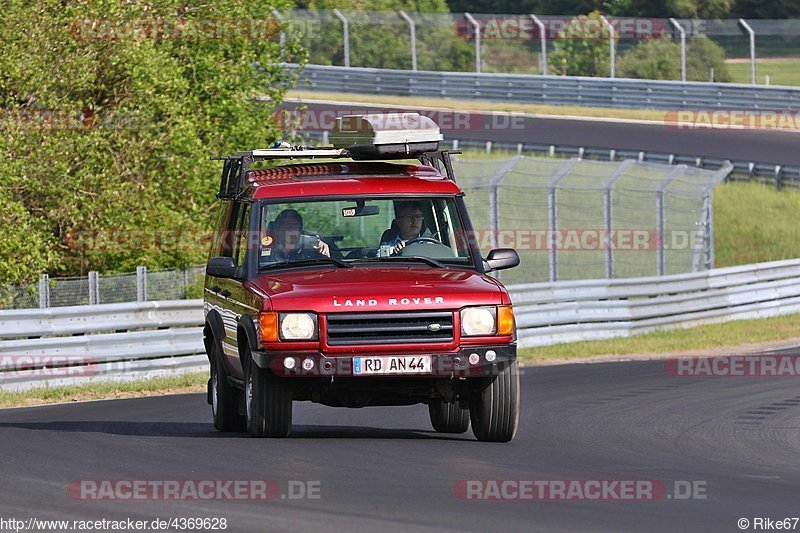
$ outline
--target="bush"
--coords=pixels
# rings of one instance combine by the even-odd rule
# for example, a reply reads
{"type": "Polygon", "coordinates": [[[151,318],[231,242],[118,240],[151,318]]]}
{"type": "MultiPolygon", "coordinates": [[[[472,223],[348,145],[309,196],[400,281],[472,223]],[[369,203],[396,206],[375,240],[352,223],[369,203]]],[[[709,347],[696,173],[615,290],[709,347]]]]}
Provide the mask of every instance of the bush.
{"type": "Polygon", "coordinates": [[[725,63],[726,54],[723,48],[706,37],[705,36],[691,38],[687,43],[686,57],[687,65],[687,79],[691,81],[710,81],[710,67],[714,68],[714,78],[716,82],[731,82],[732,78],[725,63]]]}
{"type": "Polygon", "coordinates": [[[670,80],[680,79],[681,68],[680,63],[680,44],[668,38],[663,38],[644,41],[620,56],[617,68],[619,77],[632,78],[670,80]]]}
{"type": "MultiPolygon", "coordinates": [[[[622,55],[618,63],[618,75],[622,77],[646,79],[679,80],[681,72],[680,59],[680,42],[665,38],[644,41],[622,55]]],[[[724,50],[719,46],[705,37],[696,37],[687,41],[686,52],[686,75],[688,81],[709,81],[709,70],[713,66],[715,74],[715,81],[722,82],[729,82],[731,78],[724,61],[725,57],[724,50]]]]}

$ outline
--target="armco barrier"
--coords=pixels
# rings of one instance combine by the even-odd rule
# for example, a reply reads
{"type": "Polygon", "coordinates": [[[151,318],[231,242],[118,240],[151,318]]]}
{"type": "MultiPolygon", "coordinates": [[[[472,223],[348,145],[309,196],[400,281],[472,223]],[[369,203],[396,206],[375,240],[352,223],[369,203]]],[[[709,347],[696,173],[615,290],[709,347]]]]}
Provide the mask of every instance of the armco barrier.
{"type": "Polygon", "coordinates": [[[800,259],[714,269],[697,273],[631,279],[572,281],[518,285],[510,287],[518,328],[520,345],[524,347],[549,345],[555,343],[605,339],[675,327],[684,327],[736,319],[759,318],[800,312],[800,259]]]}
{"type": "Polygon", "coordinates": [[[417,71],[314,65],[300,66],[286,63],[282,66],[287,70],[298,74],[296,89],[343,93],[376,94],[417,97],[431,97],[523,103],[625,108],[642,108],[672,110],[681,109],[768,110],[795,111],[800,109],[800,87],[760,86],[722,83],[666,81],[617,78],[572,77],[453,72],[417,71]]]}
{"type": "Polygon", "coordinates": [[[207,370],[208,364],[202,339],[203,310],[201,300],[173,300],[37,309],[27,309],[0,311],[0,390],[18,390],[39,386],[59,386],[110,380],[129,380],[207,370]]]}
{"type": "MultiPolygon", "coordinates": [[[[715,269],[698,273],[629,279],[569,281],[508,286],[515,307],[520,347],[528,347],[586,340],[600,340],[657,330],[739,319],[768,317],[800,312],[800,259],[715,269]]],[[[202,341],[202,302],[197,300],[87,306],[34,310],[0,311],[0,327],[4,333],[0,342],[0,390],[17,390],[41,386],[54,386],[105,380],[130,380],[160,375],[206,371],[208,366],[202,341]],[[8,365],[24,357],[31,367],[16,371],[8,365]],[[90,365],[59,369],[65,358],[90,365]],[[27,334],[14,334],[8,320],[14,320],[27,334]],[[41,329],[38,338],[18,338],[31,336],[37,323],[41,329]],[[109,313],[117,313],[119,324],[108,318],[109,313]],[[101,317],[105,324],[102,328],[95,325],[101,317]]]]}

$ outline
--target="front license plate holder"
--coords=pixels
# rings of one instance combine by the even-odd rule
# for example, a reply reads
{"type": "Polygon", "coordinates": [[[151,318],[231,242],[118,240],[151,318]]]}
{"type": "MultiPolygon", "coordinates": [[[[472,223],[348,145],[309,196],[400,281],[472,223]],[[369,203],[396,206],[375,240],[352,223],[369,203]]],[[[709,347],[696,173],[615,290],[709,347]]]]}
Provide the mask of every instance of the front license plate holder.
{"type": "Polygon", "coordinates": [[[432,373],[432,357],[429,355],[422,355],[418,356],[358,356],[353,358],[353,376],[374,375],[424,375],[432,373]]]}

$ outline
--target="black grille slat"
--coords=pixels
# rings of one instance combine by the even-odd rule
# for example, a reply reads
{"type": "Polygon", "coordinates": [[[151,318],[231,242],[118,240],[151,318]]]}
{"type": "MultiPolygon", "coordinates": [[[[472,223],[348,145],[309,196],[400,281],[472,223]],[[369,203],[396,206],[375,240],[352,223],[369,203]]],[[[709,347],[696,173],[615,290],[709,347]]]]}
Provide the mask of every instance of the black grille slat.
{"type": "MultiPolygon", "coordinates": [[[[352,327],[330,326],[328,331],[336,334],[355,333],[360,333],[364,332],[364,327],[352,327]]],[[[369,326],[369,333],[376,333],[395,332],[397,327],[392,325],[388,326],[369,326]]],[[[427,325],[403,325],[402,327],[407,331],[421,331],[428,332],[427,325]]],[[[453,329],[451,325],[446,326],[442,325],[440,330],[451,330],[453,329]]]]}
{"type": "Polygon", "coordinates": [[[328,315],[326,319],[328,344],[333,345],[394,344],[411,342],[438,343],[451,342],[454,337],[453,312],[399,312],[397,313],[345,313],[328,315]],[[428,329],[429,324],[439,324],[440,329],[433,332],[428,329]]]}

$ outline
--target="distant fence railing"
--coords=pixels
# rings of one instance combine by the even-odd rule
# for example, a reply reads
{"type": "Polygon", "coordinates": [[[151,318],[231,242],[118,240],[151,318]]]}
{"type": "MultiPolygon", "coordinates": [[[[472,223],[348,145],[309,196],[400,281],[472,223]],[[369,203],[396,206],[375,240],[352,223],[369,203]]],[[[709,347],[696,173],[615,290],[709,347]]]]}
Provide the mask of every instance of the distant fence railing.
{"type": "Polygon", "coordinates": [[[36,307],[43,308],[133,302],[142,302],[156,298],[160,300],[196,298],[200,295],[205,272],[205,265],[201,265],[178,269],[150,269],[140,265],[135,272],[110,274],[91,271],[85,276],[77,276],[52,278],[45,274],[40,275],[38,283],[0,286],[0,309],[16,308],[21,309],[36,307]]]}
{"type": "Polygon", "coordinates": [[[673,60],[678,63],[671,74],[675,79],[723,77],[726,73],[714,72],[709,58],[693,58],[701,61],[687,62],[696,51],[697,38],[708,38],[723,48],[727,57],[748,58],[750,83],[762,80],[769,85],[768,76],[757,76],[758,58],[770,56],[792,57],[799,48],[800,20],[796,19],[719,19],[713,20],[612,16],[588,18],[565,14],[439,13],[407,11],[296,9],[272,12],[281,25],[279,41],[283,44],[290,40],[303,43],[310,62],[315,64],[428,70],[492,72],[518,72],[538,74],[560,74],[568,66],[548,55],[563,48],[563,42],[583,40],[608,50],[608,54],[601,60],[615,78],[617,63],[624,64],[623,57],[641,44],[664,38],[675,43],[673,60]]]}
{"type": "MultiPolygon", "coordinates": [[[[565,281],[508,286],[515,309],[520,347],[544,346],[563,342],[606,339],[651,331],[739,319],[769,317],[800,312],[800,259],[715,269],[699,273],[611,280],[565,281]]],[[[208,364],[202,341],[202,300],[187,300],[71,307],[67,308],[0,311],[0,390],[18,390],[41,386],[55,386],[107,380],[124,380],[207,370],[208,364]]]]}
{"type": "Polygon", "coordinates": [[[420,97],[431,97],[523,103],[625,108],[643,108],[669,110],[687,109],[764,110],[797,111],[800,107],[800,88],[735,84],[584,77],[571,77],[458,72],[417,71],[314,65],[305,65],[301,70],[297,64],[284,64],[285,69],[298,73],[297,88],[316,91],[420,97]]]}

